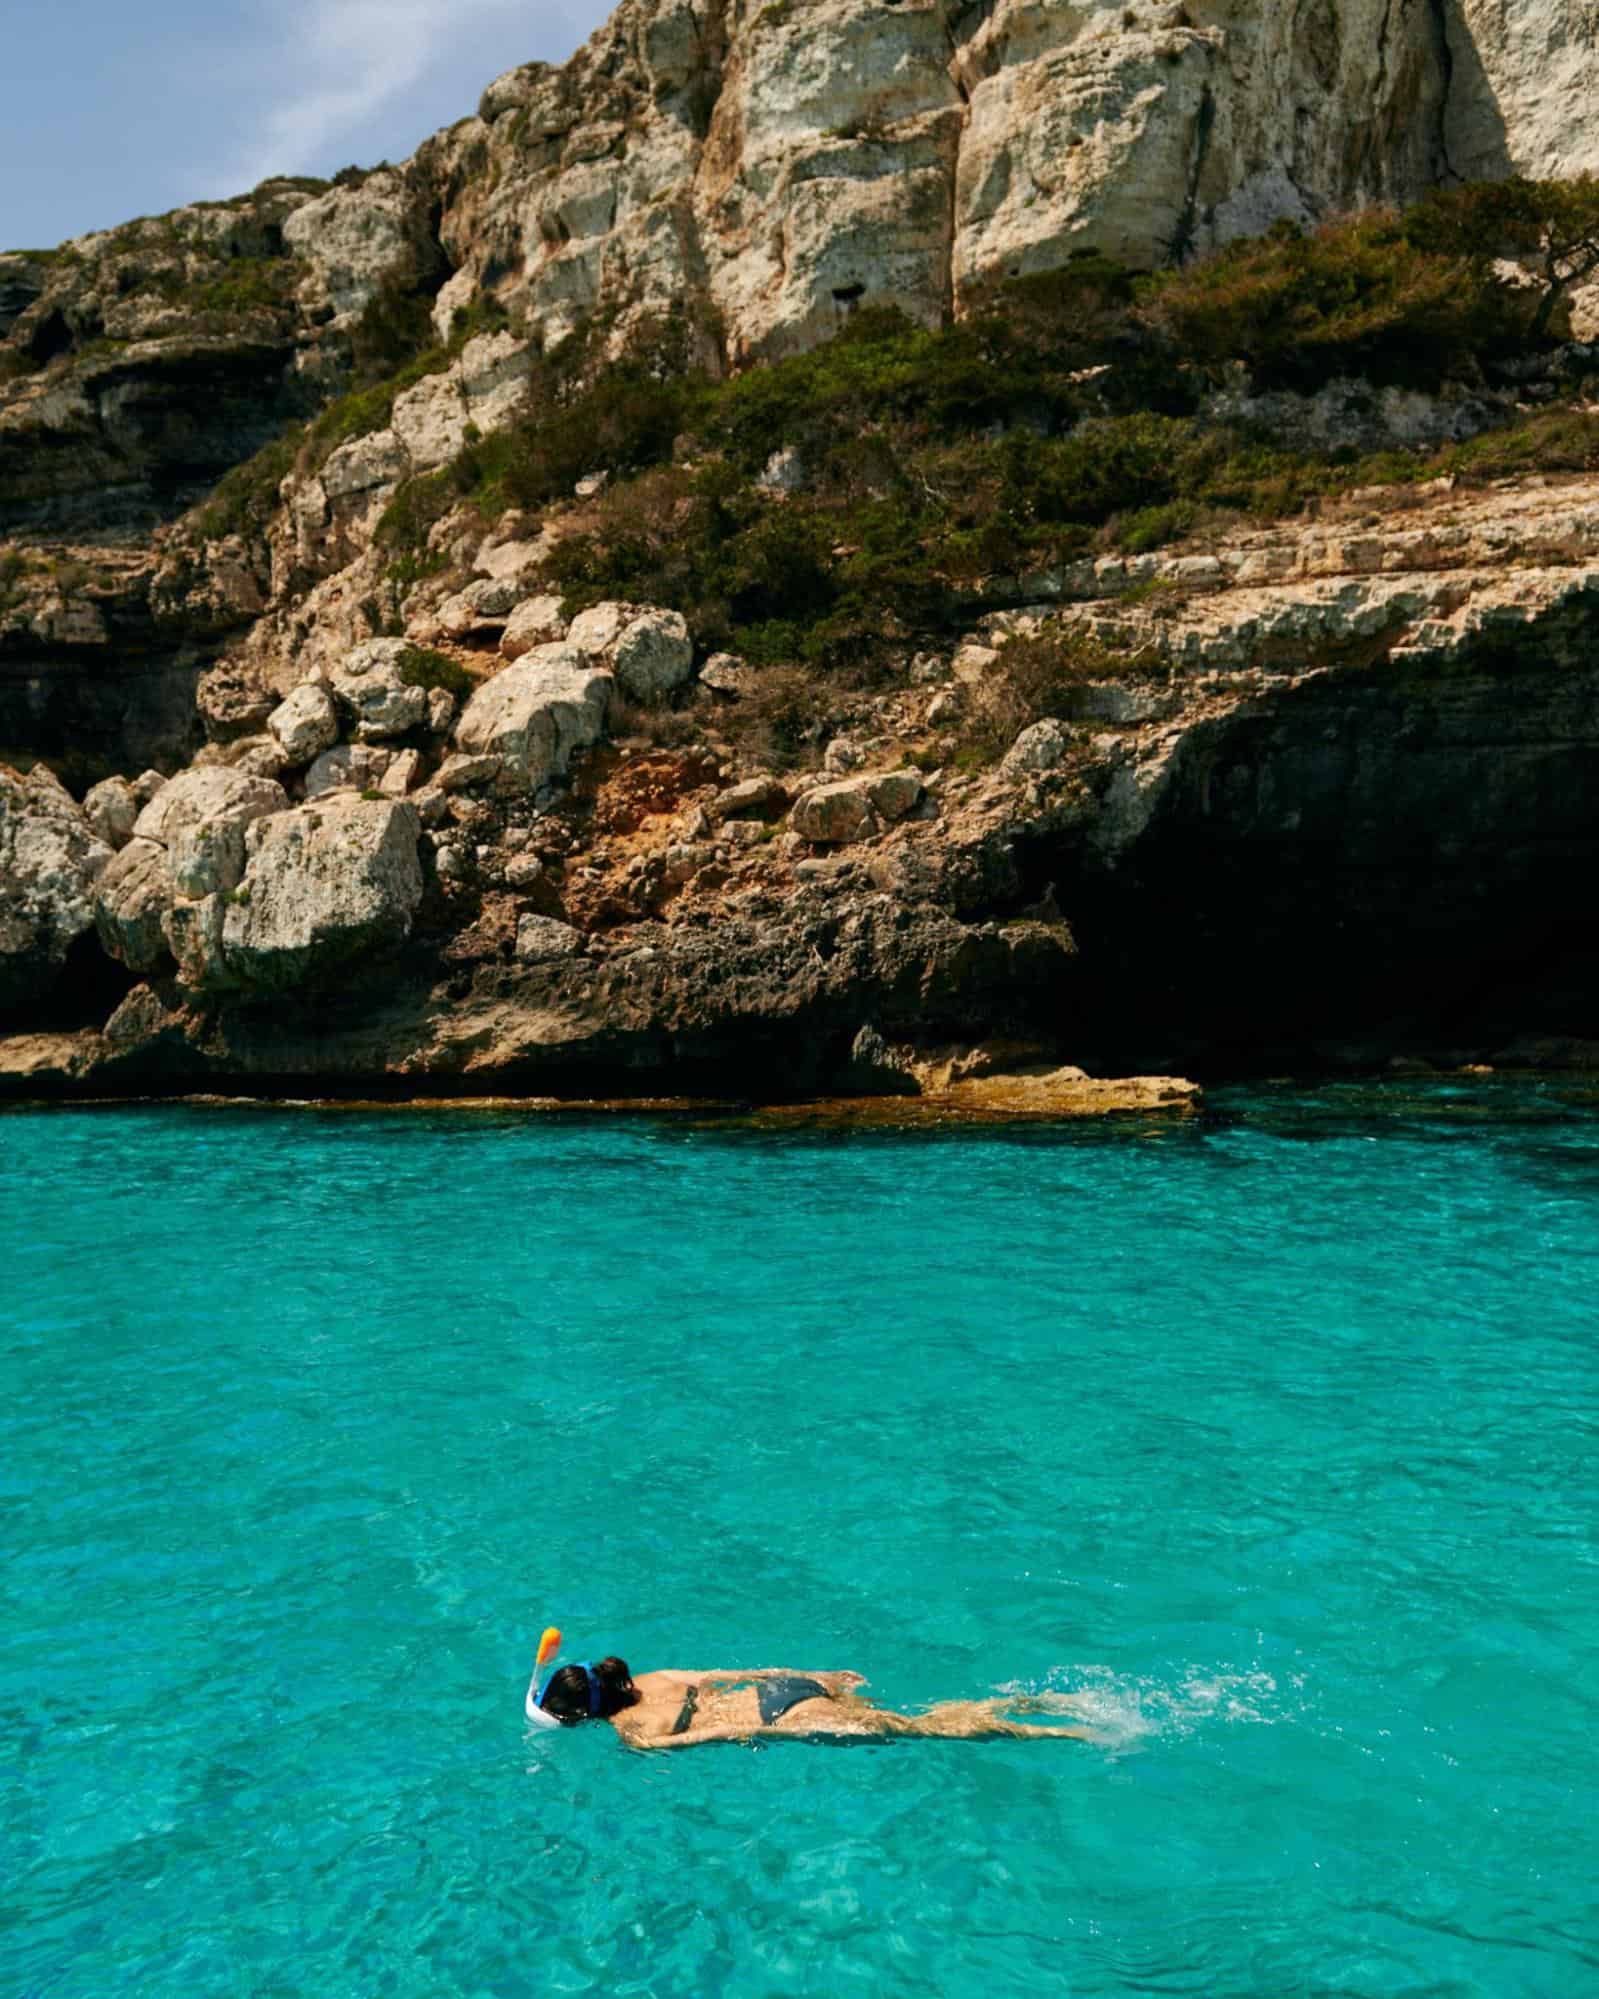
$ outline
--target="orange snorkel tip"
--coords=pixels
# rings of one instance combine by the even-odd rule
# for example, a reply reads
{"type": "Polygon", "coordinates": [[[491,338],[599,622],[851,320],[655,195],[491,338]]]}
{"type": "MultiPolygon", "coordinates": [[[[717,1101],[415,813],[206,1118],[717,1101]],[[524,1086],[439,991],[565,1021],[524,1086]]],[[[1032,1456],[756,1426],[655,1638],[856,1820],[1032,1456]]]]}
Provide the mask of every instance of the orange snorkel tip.
{"type": "Polygon", "coordinates": [[[536,1670],[541,1670],[559,1651],[561,1644],[561,1633],[559,1628],[552,1626],[545,1629],[540,1640],[536,1656],[536,1670]]]}

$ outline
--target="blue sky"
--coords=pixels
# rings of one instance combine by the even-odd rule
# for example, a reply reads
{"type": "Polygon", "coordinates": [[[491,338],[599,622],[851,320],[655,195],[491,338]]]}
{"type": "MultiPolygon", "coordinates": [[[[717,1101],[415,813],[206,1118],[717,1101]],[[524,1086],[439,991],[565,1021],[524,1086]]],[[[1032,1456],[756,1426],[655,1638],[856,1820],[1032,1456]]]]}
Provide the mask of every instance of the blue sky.
{"type": "Polygon", "coordinates": [[[0,248],[49,247],[66,237],[201,198],[239,193],[274,171],[329,174],[345,164],[404,158],[426,134],[471,112],[488,80],[523,60],[564,60],[610,9],[602,0],[205,0],[21,0],[5,23],[4,117],[0,119],[0,248]]]}

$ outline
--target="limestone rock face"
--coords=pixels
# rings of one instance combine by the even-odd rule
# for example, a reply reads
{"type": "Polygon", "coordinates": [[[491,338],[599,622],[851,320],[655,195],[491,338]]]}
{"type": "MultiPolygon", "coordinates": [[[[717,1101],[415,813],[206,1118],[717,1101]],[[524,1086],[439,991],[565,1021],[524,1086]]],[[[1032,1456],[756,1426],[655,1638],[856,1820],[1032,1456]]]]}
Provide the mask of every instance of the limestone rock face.
{"type": "Polygon", "coordinates": [[[597,742],[602,734],[614,681],[611,675],[594,667],[586,653],[566,643],[538,646],[476,690],[458,724],[455,737],[461,749],[473,756],[494,755],[531,790],[566,772],[572,754],[597,742]]]}
{"type": "Polygon", "coordinates": [[[790,350],[829,336],[857,306],[886,302],[933,322],[991,277],[1053,267],[1091,246],[1138,264],[1360,203],[1409,197],[1451,173],[1571,172],[1599,158],[1591,106],[1599,92],[1599,38],[1582,0],[1310,0],[1060,5],[1014,0],[961,13],[879,0],[789,0],[740,15],[701,14],[678,0],[627,0],[564,69],[532,65],[496,81],[473,119],[438,142],[437,162],[453,168],[441,235],[458,269],[439,297],[439,327],[485,273],[515,273],[497,284],[548,344],[600,307],[615,313],[618,339],[639,316],[698,302],[721,318],[733,360],[790,350]],[[489,160],[491,185],[466,164],[489,160]]]}
{"type": "Polygon", "coordinates": [[[78,804],[47,768],[40,765],[24,776],[0,765],[0,1010],[8,1010],[45,993],[54,981],[72,944],[94,923],[94,884],[112,857],[110,848],[96,835],[78,804]]]}
{"type": "Polygon", "coordinates": [[[303,202],[284,222],[282,237],[291,251],[314,268],[326,300],[340,320],[357,314],[372,298],[386,279],[423,280],[439,267],[438,249],[420,223],[415,188],[405,170],[383,169],[368,175],[359,186],[334,188],[320,196],[303,202]]]}
{"type": "Polygon", "coordinates": [[[417,845],[421,824],[413,805],[342,797],[309,804],[261,823],[251,839],[248,869],[236,895],[206,910],[184,973],[200,989],[278,991],[317,986],[346,973],[359,959],[404,940],[423,892],[417,845]]]}
{"type": "Polygon", "coordinates": [[[1463,179],[1497,178],[1510,171],[1538,178],[1599,171],[1599,122],[1594,115],[1599,96],[1599,18],[1588,0],[1452,0],[1446,10],[1450,77],[1444,132],[1449,167],[1463,179]]]}

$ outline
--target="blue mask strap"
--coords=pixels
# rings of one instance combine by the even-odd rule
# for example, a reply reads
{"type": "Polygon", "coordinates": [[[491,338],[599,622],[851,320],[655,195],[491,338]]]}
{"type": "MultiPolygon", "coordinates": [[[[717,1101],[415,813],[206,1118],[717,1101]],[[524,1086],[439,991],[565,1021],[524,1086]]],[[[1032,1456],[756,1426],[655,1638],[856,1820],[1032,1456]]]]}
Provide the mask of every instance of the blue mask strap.
{"type": "MultiPolygon", "coordinates": [[[[589,1662],[573,1662],[579,1665],[585,1676],[587,1684],[589,1718],[598,1718],[602,1715],[603,1698],[601,1685],[589,1662]]],[[[545,1695],[557,1669],[553,1669],[547,1676],[538,1697],[537,1705],[542,1708],[545,1703],[545,1695]]]]}

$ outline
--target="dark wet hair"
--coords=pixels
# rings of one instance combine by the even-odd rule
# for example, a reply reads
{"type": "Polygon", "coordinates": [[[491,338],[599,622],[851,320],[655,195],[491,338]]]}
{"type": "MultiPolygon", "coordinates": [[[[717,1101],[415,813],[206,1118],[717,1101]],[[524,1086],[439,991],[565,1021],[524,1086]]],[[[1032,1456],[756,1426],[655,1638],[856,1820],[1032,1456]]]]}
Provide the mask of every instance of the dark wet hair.
{"type": "MultiPolygon", "coordinates": [[[[566,1725],[574,1725],[591,1717],[589,1678],[582,1665],[568,1665],[557,1670],[551,1677],[540,1704],[544,1710],[566,1725]]],[[[593,1718],[607,1717],[634,1705],[641,1699],[625,1661],[613,1655],[598,1661],[591,1669],[599,1694],[598,1708],[593,1718]]]]}

